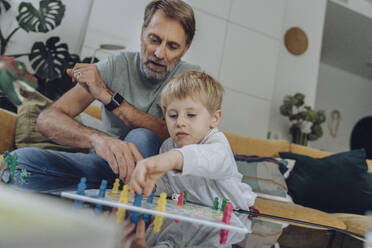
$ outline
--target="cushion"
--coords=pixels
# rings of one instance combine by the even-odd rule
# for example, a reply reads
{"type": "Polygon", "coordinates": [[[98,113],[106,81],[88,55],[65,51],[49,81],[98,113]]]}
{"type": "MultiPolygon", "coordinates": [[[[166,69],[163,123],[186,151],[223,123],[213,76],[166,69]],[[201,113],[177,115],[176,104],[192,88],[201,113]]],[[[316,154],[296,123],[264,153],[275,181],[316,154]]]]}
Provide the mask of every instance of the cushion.
{"type": "MultiPolygon", "coordinates": [[[[289,152],[295,153],[297,154],[301,154],[309,156],[316,158],[322,158],[327,156],[332,155],[332,153],[304,146],[292,143],[290,146],[289,152]]],[[[368,159],[367,160],[367,165],[372,167],[372,160],[368,159]]]]}
{"type": "Polygon", "coordinates": [[[274,157],[279,157],[279,152],[288,152],[290,145],[288,141],[284,140],[271,140],[248,137],[242,136],[235,134],[224,132],[225,135],[229,142],[233,152],[243,154],[254,154],[259,156],[274,157]]]}
{"type": "Polygon", "coordinates": [[[280,162],[273,158],[269,157],[260,157],[252,155],[240,154],[235,154],[235,158],[237,165],[239,171],[243,176],[242,182],[249,184],[254,192],[261,196],[265,197],[270,196],[281,198],[283,200],[287,199],[287,187],[284,176],[282,174],[279,169],[280,165],[280,162]]]}
{"type": "Polygon", "coordinates": [[[305,206],[329,212],[364,214],[368,209],[372,209],[372,183],[367,172],[367,166],[365,158],[365,151],[361,149],[336,154],[323,158],[318,159],[302,155],[284,152],[279,154],[283,158],[287,158],[297,160],[292,172],[286,181],[289,189],[288,192],[293,199],[295,203],[305,206]]]}
{"type": "Polygon", "coordinates": [[[17,148],[29,147],[33,147],[63,151],[74,152],[86,152],[88,149],[82,149],[69,146],[61,145],[57,144],[41,134],[35,130],[37,117],[41,111],[53,103],[53,102],[44,96],[37,92],[30,92],[22,91],[21,93],[25,98],[22,105],[18,106],[17,120],[16,127],[15,140],[15,144],[17,148]]]}

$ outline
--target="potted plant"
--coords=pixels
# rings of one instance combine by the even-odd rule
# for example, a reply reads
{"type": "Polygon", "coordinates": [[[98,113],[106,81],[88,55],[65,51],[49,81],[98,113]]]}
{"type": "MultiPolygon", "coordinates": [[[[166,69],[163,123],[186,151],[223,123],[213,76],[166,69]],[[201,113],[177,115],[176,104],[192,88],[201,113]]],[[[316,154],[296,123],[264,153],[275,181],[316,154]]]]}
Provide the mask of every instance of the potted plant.
{"type": "Polygon", "coordinates": [[[315,111],[309,106],[304,105],[305,103],[305,95],[301,93],[297,93],[292,96],[288,95],[284,97],[283,103],[280,107],[280,111],[281,115],[288,117],[291,123],[289,131],[292,136],[292,142],[297,144],[306,145],[308,141],[313,141],[319,139],[323,134],[321,124],[325,122],[326,118],[324,110],[315,111]]]}
{"type": "MultiPolygon", "coordinates": [[[[27,56],[34,71],[39,85],[37,90],[52,99],[56,99],[65,92],[75,85],[66,74],[65,70],[74,66],[75,63],[81,62],[79,55],[69,53],[68,44],[60,42],[60,37],[54,36],[49,38],[45,42],[39,41],[34,43],[30,52],[18,54],[7,54],[6,56],[17,58],[23,56],[27,56]]],[[[61,0],[41,0],[37,9],[31,3],[25,2],[21,2],[18,7],[18,15],[16,16],[17,26],[8,34],[4,34],[0,27],[0,56],[5,56],[7,45],[15,33],[21,29],[27,32],[33,32],[46,33],[54,29],[60,25],[64,16],[66,8],[61,0]]],[[[11,1],[5,0],[0,0],[0,15],[8,11],[11,7],[11,1]]],[[[90,57],[83,61],[90,61],[90,57]]]]}

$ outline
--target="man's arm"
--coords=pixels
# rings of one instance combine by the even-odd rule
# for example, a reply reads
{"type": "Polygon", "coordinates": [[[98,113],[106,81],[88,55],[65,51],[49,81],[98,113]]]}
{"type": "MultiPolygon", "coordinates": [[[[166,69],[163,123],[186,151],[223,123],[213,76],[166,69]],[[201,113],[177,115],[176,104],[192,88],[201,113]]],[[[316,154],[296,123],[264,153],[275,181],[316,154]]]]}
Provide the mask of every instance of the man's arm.
{"type": "MultiPolygon", "coordinates": [[[[91,94],[92,96],[106,106],[110,102],[112,97],[114,94],[111,90],[107,88],[100,74],[96,65],[88,64],[76,64],[74,68],[67,70],[67,73],[91,94]]],[[[159,118],[155,117],[140,110],[131,105],[126,101],[124,100],[120,107],[116,108],[113,112],[124,124],[130,128],[145,128],[153,131],[160,139],[164,140],[169,137],[165,121],[159,118]]]]}
{"type": "Polygon", "coordinates": [[[40,114],[37,120],[36,130],[40,132],[57,143],[67,145],[83,148],[94,148],[89,138],[93,135],[97,135],[98,131],[87,127],[75,120],[73,118],[82,112],[94,99],[86,90],[78,85],[77,85],[66,93],[51,106],[42,112],[40,114]]]}
{"type": "Polygon", "coordinates": [[[108,162],[113,171],[117,174],[125,181],[129,181],[135,162],[142,159],[141,155],[133,144],[117,139],[97,130],[87,127],[76,121],[72,118],[81,113],[95,98],[90,94],[81,86],[77,85],[65,94],[50,107],[41,113],[38,118],[36,129],[40,132],[54,141],[58,143],[84,148],[94,149],[99,156],[108,162]]]}

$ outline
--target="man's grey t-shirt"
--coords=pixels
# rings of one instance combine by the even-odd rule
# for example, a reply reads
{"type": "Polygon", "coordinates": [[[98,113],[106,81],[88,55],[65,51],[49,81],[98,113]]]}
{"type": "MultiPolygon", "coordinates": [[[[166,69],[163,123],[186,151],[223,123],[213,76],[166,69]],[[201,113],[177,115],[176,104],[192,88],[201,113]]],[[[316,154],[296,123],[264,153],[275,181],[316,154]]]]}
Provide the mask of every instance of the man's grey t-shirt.
{"type": "MultiPolygon", "coordinates": [[[[126,101],[138,109],[159,118],[163,118],[163,115],[160,103],[160,95],[161,91],[170,78],[174,75],[184,71],[195,70],[200,70],[200,67],[181,61],[177,64],[174,70],[161,82],[154,82],[145,78],[140,71],[140,52],[121,52],[101,61],[96,64],[103,80],[106,85],[111,91],[116,92],[123,96],[126,101]]],[[[111,112],[102,107],[103,131],[112,136],[124,139],[127,134],[130,130],[122,121],[111,112]]]]}

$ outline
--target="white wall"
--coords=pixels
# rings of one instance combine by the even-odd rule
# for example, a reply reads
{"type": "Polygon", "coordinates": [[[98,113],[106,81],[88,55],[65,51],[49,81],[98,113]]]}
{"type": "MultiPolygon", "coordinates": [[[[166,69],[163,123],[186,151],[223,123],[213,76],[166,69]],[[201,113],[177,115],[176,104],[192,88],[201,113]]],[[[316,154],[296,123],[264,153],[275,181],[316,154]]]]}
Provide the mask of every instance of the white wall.
{"type": "MultiPolygon", "coordinates": [[[[92,56],[97,48],[99,48],[100,44],[111,44],[124,45],[128,51],[138,51],[140,48],[140,34],[144,9],[149,0],[110,0],[109,2],[105,1],[95,1],[92,10],[83,48],[81,53],[83,57],[88,56],[92,56]]],[[[97,52],[96,56],[101,59],[106,57],[112,53],[112,51],[101,50],[97,52]]]]}
{"type": "MultiPolygon", "coordinates": [[[[59,36],[62,40],[59,42],[67,43],[69,48],[70,53],[75,53],[79,54],[81,50],[85,35],[91,7],[94,1],[88,0],[81,0],[77,1],[73,0],[64,0],[63,2],[66,6],[65,15],[60,26],[53,30],[47,33],[38,33],[32,32],[28,33],[21,29],[13,36],[8,46],[5,54],[12,54],[29,53],[34,42],[39,41],[45,42],[50,36],[59,36]]],[[[10,1],[12,8],[4,15],[0,15],[0,24],[4,35],[8,36],[11,31],[17,26],[16,17],[18,13],[18,6],[21,1],[20,0],[10,1]]],[[[35,8],[39,8],[39,0],[26,1],[31,2],[35,8]]],[[[26,62],[29,60],[25,57],[20,57],[22,61],[26,62]]],[[[30,66],[29,69],[32,71],[30,66]]]]}
{"type": "Polygon", "coordinates": [[[297,92],[305,94],[305,100],[306,104],[314,107],[315,102],[319,65],[323,30],[326,6],[326,1],[309,1],[287,0],[287,4],[284,16],[282,34],[284,35],[289,28],[295,26],[301,27],[307,35],[309,43],[307,51],[303,54],[298,56],[293,55],[288,52],[283,42],[280,42],[280,48],[277,71],[275,81],[275,86],[272,98],[270,120],[270,126],[269,130],[274,137],[290,139],[289,134],[289,130],[290,124],[288,118],[280,115],[279,108],[282,103],[284,96],[288,95],[292,95],[297,92]]]}
{"type": "MultiPolygon", "coordinates": [[[[223,107],[223,118],[220,126],[223,130],[249,136],[265,138],[270,127],[274,132],[283,131],[278,126],[286,121],[277,117],[279,105],[284,94],[299,91],[305,93],[310,102],[314,103],[322,32],[326,0],[314,1],[298,0],[187,0],[195,10],[197,25],[196,35],[191,48],[184,58],[189,62],[199,65],[223,84],[226,91],[223,107]],[[283,34],[290,26],[301,26],[308,33],[310,45],[305,55],[298,57],[294,57],[288,54],[283,45],[283,34]]],[[[110,1],[110,5],[102,1],[96,1],[93,8],[82,55],[91,55],[100,44],[109,43],[124,44],[128,50],[139,50],[139,37],[146,0],[133,1],[127,0],[110,1]]],[[[98,56],[104,58],[110,53],[106,51],[99,51],[98,56]]]]}
{"type": "Polygon", "coordinates": [[[319,78],[315,108],[325,110],[328,119],[326,125],[323,125],[324,136],[320,139],[311,143],[311,146],[317,148],[333,152],[339,152],[349,150],[350,135],[354,126],[361,118],[372,115],[372,99],[371,95],[372,89],[372,85],[371,81],[353,74],[324,63],[320,63],[319,78]],[[334,138],[329,134],[328,126],[330,119],[330,113],[334,110],[339,110],[341,114],[342,119],[339,126],[338,135],[334,138]]]}
{"type": "Polygon", "coordinates": [[[220,126],[223,130],[249,136],[266,138],[269,119],[271,97],[273,89],[279,50],[279,39],[285,1],[236,0],[234,1],[223,1],[212,3],[212,1],[188,1],[195,7],[198,24],[198,33],[192,48],[185,59],[199,64],[208,72],[214,76],[224,85],[226,92],[223,107],[223,116],[220,126]],[[221,9],[226,10],[221,13],[221,9]]]}

